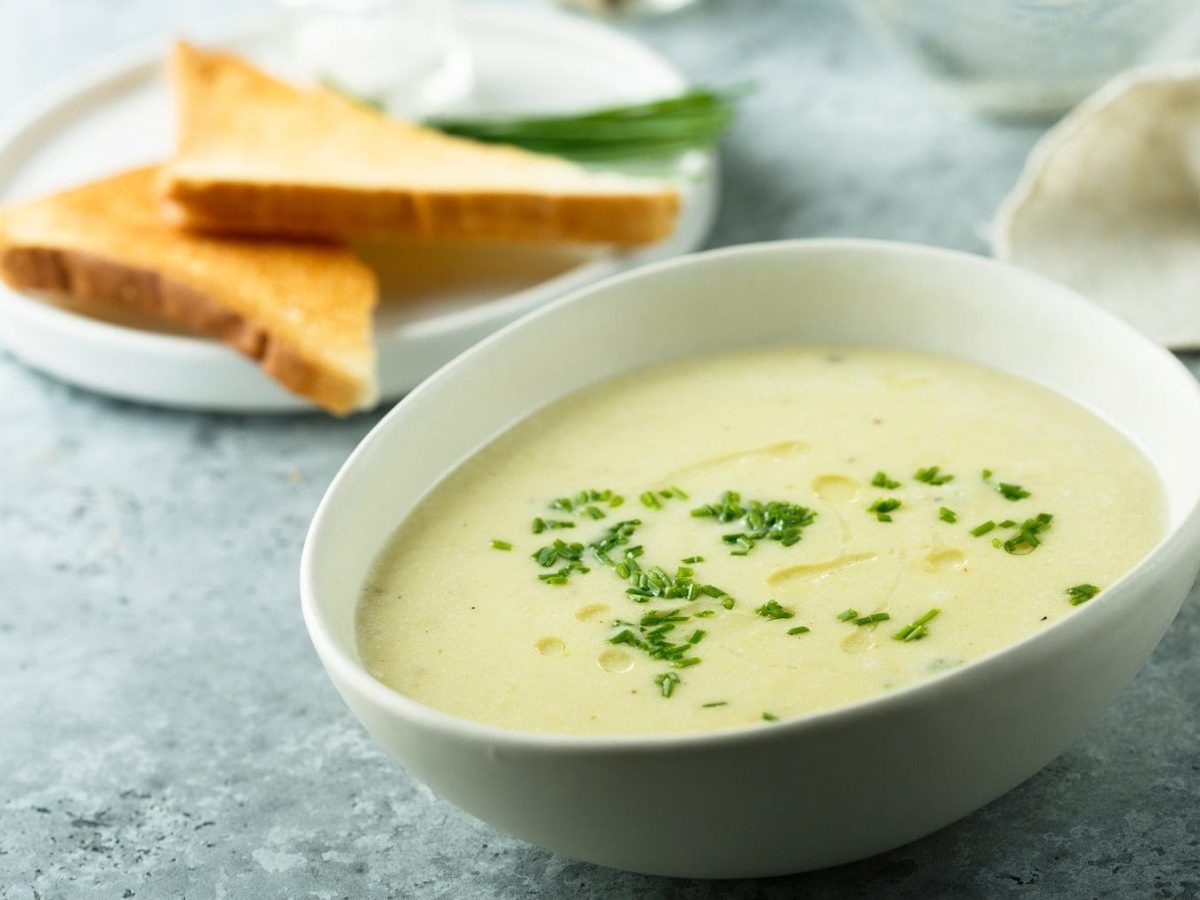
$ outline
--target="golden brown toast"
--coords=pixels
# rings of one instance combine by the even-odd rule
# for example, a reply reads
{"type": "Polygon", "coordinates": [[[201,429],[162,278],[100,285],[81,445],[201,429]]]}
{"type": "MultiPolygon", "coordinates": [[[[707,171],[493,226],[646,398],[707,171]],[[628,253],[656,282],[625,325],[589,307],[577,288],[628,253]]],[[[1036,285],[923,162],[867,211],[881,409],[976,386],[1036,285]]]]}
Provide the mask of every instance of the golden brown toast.
{"type": "Polygon", "coordinates": [[[344,414],[373,402],[375,395],[375,355],[372,338],[372,312],[378,295],[373,273],[346,249],[325,245],[224,239],[178,231],[163,223],[154,188],[156,168],[137,169],[0,211],[0,276],[15,290],[69,297],[97,308],[139,312],[183,327],[190,332],[215,338],[253,359],[283,386],[333,413],[344,414]]]}
{"type": "Polygon", "coordinates": [[[169,64],[177,102],[178,132],[176,153],[163,169],[161,192],[171,219],[189,228],[221,232],[337,238],[376,236],[643,244],[669,235],[679,206],[676,191],[658,182],[589,171],[557,157],[454,137],[369,111],[324,88],[303,89],[276,79],[231,54],[206,51],[181,43],[175,47],[169,64]]]}

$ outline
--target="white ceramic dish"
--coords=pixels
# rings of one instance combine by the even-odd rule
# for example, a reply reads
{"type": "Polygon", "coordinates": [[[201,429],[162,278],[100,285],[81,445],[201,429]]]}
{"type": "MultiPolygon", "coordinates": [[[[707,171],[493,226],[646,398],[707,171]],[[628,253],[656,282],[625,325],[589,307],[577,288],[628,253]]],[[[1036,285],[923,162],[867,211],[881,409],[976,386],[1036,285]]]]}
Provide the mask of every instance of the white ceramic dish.
{"type": "Polygon", "coordinates": [[[525,318],[453,361],[397,406],[360,445],[336,478],[314,518],[300,567],[303,611],[313,642],[335,685],[369,731],[415,775],[444,797],[495,826],[572,857],[641,872],[678,876],[737,877],[786,873],[847,862],[908,842],[965,815],[1026,779],[1062,751],[1134,676],[1177,612],[1200,567],[1200,387],[1173,357],[1068,289],[1017,269],[968,255],[913,246],[859,241],[800,241],[735,248],[664,263],[585,289],[525,318]],[[1051,387],[1105,418],[1139,444],[1159,473],[1168,493],[1168,534],[1148,558],[1094,600],[1048,630],[981,660],[875,699],[782,723],[703,734],[599,738],[522,733],[476,724],[419,705],[375,681],[361,667],[355,649],[353,610],[372,559],[403,517],[444,473],[508,425],[574,389],[640,366],[712,349],[783,342],[811,342],[893,346],[945,353],[1011,372],[1051,387]]]}
{"type": "MultiPolygon", "coordinates": [[[[565,292],[637,265],[685,253],[702,244],[714,217],[717,194],[714,155],[697,152],[688,161],[695,177],[682,180],[683,209],[674,235],[651,248],[627,252],[574,248],[413,246],[374,251],[370,258],[380,271],[382,301],[375,320],[381,399],[395,399],[466,347],[527,312],[565,292]]],[[[286,411],[313,408],[272,381],[256,365],[217,342],[164,332],[140,321],[104,322],[0,288],[0,341],[27,364],[69,382],[104,393],[162,405],[232,411],[286,411]]],[[[162,72],[163,40],[100,63],[40,97],[0,137],[0,203],[27,198],[166,156],[171,143],[170,97],[162,72]]],[[[655,53],[610,28],[545,9],[469,3],[461,10],[461,31],[472,52],[479,88],[474,106],[490,112],[562,111],[658,97],[683,89],[684,77],[655,53]]],[[[259,17],[216,32],[189,36],[201,43],[226,48],[272,65],[278,55],[279,23],[275,17],[259,17]]]]}

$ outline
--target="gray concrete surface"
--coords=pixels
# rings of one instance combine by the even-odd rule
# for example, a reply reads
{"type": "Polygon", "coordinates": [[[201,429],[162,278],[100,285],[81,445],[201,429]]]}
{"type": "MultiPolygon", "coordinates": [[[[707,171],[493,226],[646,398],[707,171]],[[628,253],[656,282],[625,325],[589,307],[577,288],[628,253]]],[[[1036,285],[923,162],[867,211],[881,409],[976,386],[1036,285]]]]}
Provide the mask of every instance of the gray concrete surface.
{"type": "MultiPolygon", "coordinates": [[[[298,612],[296,572],[305,527],[329,479],[377,415],[341,422],[314,415],[247,417],[162,411],[106,399],[53,382],[0,352],[0,898],[151,897],[633,897],[1060,896],[1167,897],[1200,895],[1200,605],[1194,595],[1146,668],[1082,739],[1038,776],[972,816],[910,846],[840,869],[765,881],[705,883],[636,876],[567,860],[493,831],[431,795],[374,746],[332,691],[307,640],[298,612]]],[[[699,80],[760,82],[726,148],[723,208],[711,244],[828,234],[898,237],[982,252],[979,230],[1016,173],[1038,130],[978,121],[938,103],[893,53],[861,30],[836,0],[710,0],[673,19],[630,28],[699,80]]],[[[221,18],[251,5],[234,0],[0,0],[0,116],[58,76],[131,41],[221,18]]]]}

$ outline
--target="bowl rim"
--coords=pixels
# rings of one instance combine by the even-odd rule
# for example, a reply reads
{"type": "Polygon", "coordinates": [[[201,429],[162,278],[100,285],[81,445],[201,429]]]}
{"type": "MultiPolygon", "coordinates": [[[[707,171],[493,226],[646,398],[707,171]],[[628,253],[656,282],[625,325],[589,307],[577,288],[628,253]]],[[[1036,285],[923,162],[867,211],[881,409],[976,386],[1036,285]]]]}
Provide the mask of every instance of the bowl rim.
{"type": "MultiPolygon", "coordinates": [[[[772,722],[759,722],[710,730],[632,734],[576,734],[515,729],[472,720],[425,705],[377,681],[358,660],[342,650],[326,628],[315,589],[314,560],[318,545],[326,542],[323,521],[350,473],[374,446],[387,440],[399,410],[439,386],[440,381],[530,321],[552,314],[592,293],[695,264],[697,260],[717,260],[729,257],[835,251],[894,254],[965,264],[1004,272],[1005,276],[1025,282],[1075,315],[1090,316],[1118,326],[1125,339],[1156,356],[1163,369],[1190,386],[1196,412],[1200,414],[1200,381],[1170,352],[1074,290],[1009,263],[971,253],[909,242],[860,238],[799,238],[735,245],[676,257],[621,273],[569,293],[521,317],[452,359],[397,403],[360,441],[338,470],[314,514],[303,547],[300,569],[301,609],[306,628],[319,657],[340,690],[343,684],[392,717],[446,736],[508,749],[578,753],[635,753],[677,750],[685,746],[723,747],[802,737],[803,733],[847,726],[875,715],[884,707],[904,708],[922,704],[941,692],[948,679],[961,683],[989,677],[1000,668],[1021,666],[1023,657],[1052,650],[1055,644],[1070,643],[1070,635],[1105,613],[1108,603],[1092,601],[1044,629],[955,667],[925,677],[909,685],[851,702],[772,722]]],[[[1191,506],[1140,561],[1103,591],[1101,596],[1147,587],[1161,561],[1189,538],[1188,529],[1200,532],[1200,493],[1191,506]]],[[[1157,465],[1153,467],[1165,491],[1169,490],[1157,465]]]]}

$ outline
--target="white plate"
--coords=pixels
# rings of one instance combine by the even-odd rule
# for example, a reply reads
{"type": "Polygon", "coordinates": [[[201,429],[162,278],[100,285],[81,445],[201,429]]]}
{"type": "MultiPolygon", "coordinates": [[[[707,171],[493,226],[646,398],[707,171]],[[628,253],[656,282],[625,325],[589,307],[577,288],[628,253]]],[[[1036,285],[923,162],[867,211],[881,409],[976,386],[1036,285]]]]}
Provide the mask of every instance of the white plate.
{"type": "MultiPolygon", "coordinates": [[[[702,243],[715,213],[715,165],[711,154],[695,154],[698,176],[681,185],[684,208],[674,236],[653,248],[628,252],[522,246],[465,248],[425,243],[367,253],[381,273],[382,301],[376,320],[381,400],[395,399],[465,348],[526,312],[567,291],[635,265],[688,252],[702,243]]],[[[310,407],[265,376],[253,363],[214,341],[169,333],[135,320],[105,322],[4,290],[0,303],[0,340],[28,365],[80,386],[134,400],[172,406],[235,411],[283,411],[310,407]]],[[[125,53],[92,68],[43,96],[0,140],[0,200],[5,202],[48,192],[167,155],[171,142],[170,96],[161,69],[163,42],[125,53]]],[[[469,5],[462,10],[460,27],[471,48],[482,106],[507,111],[559,111],[661,96],[681,90],[686,84],[679,72],[645,47],[603,26],[545,10],[469,5]]],[[[258,58],[269,57],[280,30],[276,18],[259,19],[217,35],[197,35],[197,40],[258,58]]]]}

